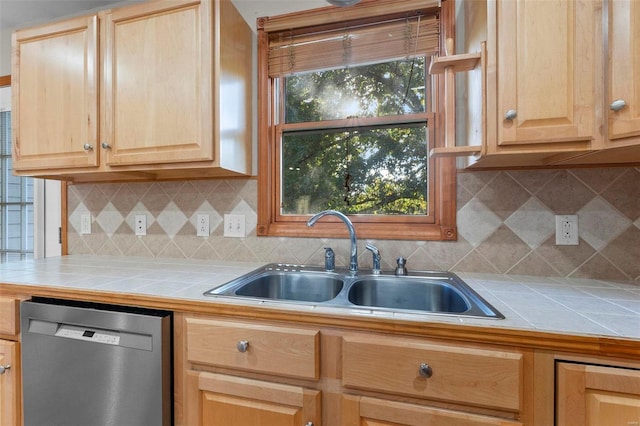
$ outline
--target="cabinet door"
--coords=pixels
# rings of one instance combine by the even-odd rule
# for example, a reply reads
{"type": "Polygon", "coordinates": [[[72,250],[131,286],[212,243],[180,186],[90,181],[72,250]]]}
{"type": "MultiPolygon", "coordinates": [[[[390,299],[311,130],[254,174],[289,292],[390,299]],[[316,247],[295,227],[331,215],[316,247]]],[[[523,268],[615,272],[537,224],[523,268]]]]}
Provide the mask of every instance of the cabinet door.
{"type": "Polygon", "coordinates": [[[598,42],[596,17],[598,2],[590,0],[531,1],[527,0],[496,0],[497,50],[495,60],[497,64],[497,144],[494,149],[505,148],[538,151],[549,151],[560,147],[562,143],[580,143],[589,149],[591,141],[599,137],[596,132],[596,98],[599,88],[595,81],[603,74],[597,72],[599,53],[602,48],[598,42]]]}
{"type": "Polygon", "coordinates": [[[20,373],[19,364],[18,343],[4,340],[0,340],[0,366],[5,368],[0,375],[0,425],[16,425],[20,424],[20,404],[19,379],[20,373]],[[10,368],[5,367],[10,366],[10,368]]]}
{"type": "Polygon", "coordinates": [[[212,34],[212,7],[217,7],[217,1],[173,1],[169,2],[150,2],[114,10],[105,16],[106,43],[104,61],[104,113],[102,139],[109,146],[104,149],[108,166],[172,163],[213,160],[214,154],[213,146],[212,81],[212,64],[218,59],[212,48],[214,42],[212,34]]]}
{"type": "Polygon", "coordinates": [[[578,364],[560,363],[557,367],[557,387],[556,402],[557,424],[565,426],[600,426],[635,425],[640,423],[640,370],[634,370],[578,364]]]}
{"type": "Polygon", "coordinates": [[[505,419],[450,410],[384,400],[367,397],[353,396],[343,396],[342,403],[342,425],[347,426],[422,426],[426,425],[435,426],[523,426],[520,422],[505,419]]]}
{"type": "Polygon", "coordinates": [[[615,102],[624,101],[624,105],[621,110],[615,111],[609,108],[609,136],[611,140],[636,136],[640,136],[640,2],[633,0],[609,0],[609,55],[608,59],[609,83],[609,100],[611,108],[616,108],[615,102]]]}
{"type": "Polygon", "coordinates": [[[97,85],[98,67],[98,23],[96,15],[63,21],[59,23],[18,31],[13,36],[13,68],[12,89],[13,103],[12,107],[13,121],[13,168],[18,171],[99,166],[99,156],[97,147],[98,117],[98,90],[97,85]]]}
{"type": "Polygon", "coordinates": [[[301,426],[307,424],[320,425],[321,413],[320,392],[296,386],[286,385],[212,373],[189,371],[187,375],[187,397],[185,415],[185,424],[192,425],[223,426],[234,425],[279,426],[301,426]]]}

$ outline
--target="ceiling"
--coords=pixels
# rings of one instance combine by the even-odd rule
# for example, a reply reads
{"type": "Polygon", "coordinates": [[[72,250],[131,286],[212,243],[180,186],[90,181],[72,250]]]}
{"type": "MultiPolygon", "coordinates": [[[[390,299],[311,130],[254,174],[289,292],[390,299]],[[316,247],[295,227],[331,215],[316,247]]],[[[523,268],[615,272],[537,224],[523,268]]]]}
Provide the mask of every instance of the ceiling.
{"type": "MultiPolygon", "coordinates": [[[[84,14],[93,11],[140,2],[145,0],[0,0],[0,31],[10,30],[55,20],[61,18],[84,14]]],[[[296,11],[328,6],[325,0],[232,0],[246,21],[255,29],[256,18],[264,16],[272,16],[296,11]]]]}

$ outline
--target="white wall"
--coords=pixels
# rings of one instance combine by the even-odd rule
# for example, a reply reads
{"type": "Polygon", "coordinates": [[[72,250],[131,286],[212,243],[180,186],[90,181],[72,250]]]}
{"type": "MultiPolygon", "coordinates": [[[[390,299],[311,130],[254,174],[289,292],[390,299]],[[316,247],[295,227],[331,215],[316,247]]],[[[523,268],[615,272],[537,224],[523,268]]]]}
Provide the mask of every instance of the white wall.
{"type": "Polygon", "coordinates": [[[0,33],[0,76],[8,75],[11,74],[11,30],[2,30],[0,33]]]}

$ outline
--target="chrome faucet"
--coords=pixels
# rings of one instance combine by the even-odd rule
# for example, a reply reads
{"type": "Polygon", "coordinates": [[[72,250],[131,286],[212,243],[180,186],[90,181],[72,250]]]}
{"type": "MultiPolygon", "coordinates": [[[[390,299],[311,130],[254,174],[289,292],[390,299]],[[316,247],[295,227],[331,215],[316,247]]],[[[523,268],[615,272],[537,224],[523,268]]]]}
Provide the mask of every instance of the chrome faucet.
{"type": "Polygon", "coordinates": [[[381,254],[378,248],[372,244],[367,244],[365,248],[371,252],[373,257],[373,262],[372,273],[375,275],[379,275],[381,272],[380,266],[381,254]]]}
{"type": "Polygon", "coordinates": [[[350,235],[351,248],[350,259],[350,263],[349,270],[352,275],[356,275],[358,271],[357,250],[357,243],[355,230],[352,223],[348,217],[342,213],[334,210],[326,210],[316,214],[310,218],[307,222],[307,226],[311,227],[321,218],[327,215],[332,215],[337,217],[343,221],[347,227],[350,235]]]}

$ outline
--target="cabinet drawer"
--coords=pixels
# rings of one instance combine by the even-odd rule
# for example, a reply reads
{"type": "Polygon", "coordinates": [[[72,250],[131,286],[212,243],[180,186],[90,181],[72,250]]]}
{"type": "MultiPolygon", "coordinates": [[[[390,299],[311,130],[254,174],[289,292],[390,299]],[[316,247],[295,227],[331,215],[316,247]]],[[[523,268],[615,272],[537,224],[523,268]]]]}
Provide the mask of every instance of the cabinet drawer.
{"type": "Polygon", "coordinates": [[[516,412],[521,410],[521,399],[523,358],[521,353],[505,351],[483,349],[461,346],[425,343],[417,340],[399,338],[366,336],[344,336],[342,343],[342,386],[456,402],[473,405],[503,409],[516,412]],[[431,374],[429,378],[421,374],[421,364],[427,364],[431,374]]]}
{"type": "Polygon", "coordinates": [[[263,325],[216,320],[186,318],[187,342],[187,358],[190,362],[257,372],[309,379],[319,379],[319,331],[279,326],[263,325]],[[246,349],[242,351],[241,345],[246,343],[246,349]]]}
{"type": "Polygon", "coordinates": [[[9,334],[13,335],[17,334],[19,330],[18,327],[19,321],[17,320],[18,316],[18,300],[13,298],[4,297],[0,297],[0,334],[9,334]]]}

